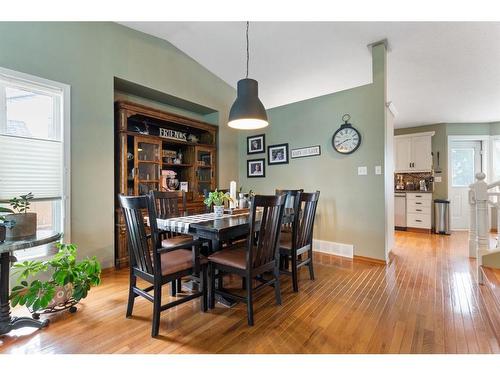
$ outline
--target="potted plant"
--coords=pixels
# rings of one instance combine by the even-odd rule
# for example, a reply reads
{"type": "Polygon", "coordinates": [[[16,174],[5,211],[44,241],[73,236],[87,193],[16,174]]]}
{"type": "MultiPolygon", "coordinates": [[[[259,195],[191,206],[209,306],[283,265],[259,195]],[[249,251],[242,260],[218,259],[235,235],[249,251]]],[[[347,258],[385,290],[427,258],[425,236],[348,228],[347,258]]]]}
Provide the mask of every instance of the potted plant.
{"type": "Polygon", "coordinates": [[[36,235],[37,219],[36,213],[32,212],[28,212],[31,204],[31,201],[34,197],[32,193],[30,193],[9,199],[9,205],[16,211],[8,210],[12,212],[5,216],[5,219],[9,221],[14,221],[16,225],[8,228],[6,232],[6,239],[11,240],[16,240],[30,237],[36,235]]]}
{"type": "Polygon", "coordinates": [[[222,217],[224,213],[224,203],[233,201],[228,193],[221,192],[216,189],[214,192],[210,192],[208,196],[204,201],[205,205],[209,207],[213,206],[215,217],[218,218],[222,217]]]}
{"type": "Polygon", "coordinates": [[[52,259],[44,261],[28,261],[14,264],[14,275],[18,275],[17,284],[11,290],[10,298],[12,306],[23,305],[29,308],[34,318],[39,318],[40,314],[53,312],[68,309],[72,312],[76,311],[75,305],[82,299],[86,297],[91,287],[100,284],[101,267],[95,256],[91,258],[86,258],[81,261],[77,261],[77,246],[73,244],[67,244],[57,243],[58,252],[52,259]],[[35,277],[48,272],[48,276],[40,279],[35,277]]]}

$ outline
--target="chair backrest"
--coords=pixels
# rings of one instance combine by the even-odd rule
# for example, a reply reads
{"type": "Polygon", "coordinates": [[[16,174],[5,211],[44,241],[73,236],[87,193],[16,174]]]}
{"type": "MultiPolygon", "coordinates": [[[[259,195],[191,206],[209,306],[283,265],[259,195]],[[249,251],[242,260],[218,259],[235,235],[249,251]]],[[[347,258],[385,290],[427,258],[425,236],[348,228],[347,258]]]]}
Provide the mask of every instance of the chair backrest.
{"type": "Polygon", "coordinates": [[[294,212],[294,216],[292,228],[292,246],[296,249],[300,249],[311,244],[316,210],[320,194],[321,192],[317,191],[313,193],[301,193],[298,195],[297,202],[294,212]]]}
{"type": "MultiPolygon", "coordinates": [[[[155,207],[157,211],[157,217],[162,218],[176,217],[180,216],[178,201],[178,192],[155,191],[151,191],[150,195],[153,200],[155,207]]],[[[182,208],[183,212],[186,212],[186,195],[184,191],[182,193],[182,208]]]]}
{"type": "Polygon", "coordinates": [[[252,198],[250,217],[250,233],[247,244],[248,248],[247,253],[247,268],[255,269],[275,261],[279,248],[279,239],[286,198],[286,195],[270,196],[257,195],[252,198]],[[260,219],[260,226],[256,226],[256,222],[260,219]]]}
{"type": "Polygon", "coordinates": [[[129,250],[131,261],[131,266],[145,273],[152,275],[161,273],[161,267],[159,254],[156,250],[159,242],[157,229],[155,208],[150,197],[146,195],[136,196],[125,196],[120,194],[119,199],[124,215],[128,238],[129,250]],[[147,235],[144,217],[145,212],[149,218],[151,233],[151,238],[147,235]]]}
{"type": "MultiPolygon", "coordinates": [[[[292,190],[288,189],[276,189],[275,192],[276,195],[280,195],[284,194],[286,195],[285,210],[290,209],[292,209],[292,212],[295,212],[298,194],[303,192],[305,190],[301,189],[292,190]]],[[[287,232],[291,232],[292,230],[292,223],[290,222],[291,223],[286,223],[282,225],[282,230],[287,232]]]]}

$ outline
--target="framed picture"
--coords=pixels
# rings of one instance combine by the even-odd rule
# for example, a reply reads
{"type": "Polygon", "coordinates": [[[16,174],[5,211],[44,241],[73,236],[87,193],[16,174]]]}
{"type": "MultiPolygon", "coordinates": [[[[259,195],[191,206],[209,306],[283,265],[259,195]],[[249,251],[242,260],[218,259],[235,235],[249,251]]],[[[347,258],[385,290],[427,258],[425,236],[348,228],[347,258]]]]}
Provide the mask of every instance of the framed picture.
{"type": "Polygon", "coordinates": [[[247,138],[247,154],[253,154],[264,153],[265,151],[265,134],[259,134],[261,135],[249,136],[247,138]]]}
{"type": "Polygon", "coordinates": [[[306,157],[317,156],[321,155],[321,150],[320,145],[315,145],[317,146],[312,146],[294,149],[291,150],[291,158],[301,158],[306,157]]]}
{"type": "Polygon", "coordinates": [[[247,176],[248,178],[259,177],[265,177],[265,159],[255,159],[253,160],[247,160],[247,176]]]}
{"type": "Polygon", "coordinates": [[[289,162],[288,147],[288,143],[284,144],[282,144],[272,145],[268,146],[268,165],[282,164],[286,164],[289,162]]]}

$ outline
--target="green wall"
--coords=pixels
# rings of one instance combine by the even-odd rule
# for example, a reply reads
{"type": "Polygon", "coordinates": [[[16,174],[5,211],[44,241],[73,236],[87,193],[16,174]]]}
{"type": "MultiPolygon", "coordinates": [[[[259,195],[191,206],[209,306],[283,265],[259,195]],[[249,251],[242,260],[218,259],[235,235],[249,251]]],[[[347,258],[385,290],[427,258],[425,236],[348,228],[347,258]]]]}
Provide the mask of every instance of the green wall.
{"type": "Polygon", "coordinates": [[[394,135],[399,135],[423,132],[431,131],[435,131],[435,135],[432,139],[433,164],[435,171],[435,176],[442,176],[442,182],[436,182],[433,198],[447,199],[448,195],[448,136],[459,135],[496,135],[500,134],[500,122],[492,123],[446,123],[427,125],[415,127],[395,129],[394,135]],[[440,152],[440,167],[441,173],[437,173],[437,152],[440,152]]]}
{"type": "Polygon", "coordinates": [[[237,133],[226,126],[228,111],[235,96],[234,89],[173,46],[167,42],[113,23],[45,22],[0,22],[0,66],[71,85],[71,167],[72,241],[79,245],[82,255],[97,255],[105,267],[112,266],[114,255],[114,108],[114,78],[117,77],[213,109],[219,113],[219,150],[220,160],[224,160],[223,168],[219,168],[219,182],[225,185],[238,174],[238,156],[237,133]]]}
{"type": "Polygon", "coordinates": [[[316,222],[314,238],[327,241],[354,244],[354,254],[385,260],[384,175],[374,175],[374,166],[379,165],[384,166],[385,86],[385,46],[379,45],[373,48],[373,83],[367,85],[267,110],[271,125],[263,131],[255,131],[251,133],[242,133],[240,137],[240,183],[245,191],[252,189],[258,193],[274,194],[274,188],[303,188],[307,191],[321,190],[316,222]],[[266,146],[288,142],[290,149],[315,145],[321,145],[321,156],[289,160],[289,164],[269,166],[266,161],[266,178],[246,178],[246,163],[247,159],[268,158],[263,154],[246,156],[246,135],[264,133],[266,137],[266,146]],[[344,113],[351,114],[351,123],[361,132],[362,144],[353,155],[343,156],[334,151],[331,145],[331,139],[334,132],[342,123],[341,118],[344,113]],[[368,166],[368,176],[357,176],[357,166],[368,166]]]}

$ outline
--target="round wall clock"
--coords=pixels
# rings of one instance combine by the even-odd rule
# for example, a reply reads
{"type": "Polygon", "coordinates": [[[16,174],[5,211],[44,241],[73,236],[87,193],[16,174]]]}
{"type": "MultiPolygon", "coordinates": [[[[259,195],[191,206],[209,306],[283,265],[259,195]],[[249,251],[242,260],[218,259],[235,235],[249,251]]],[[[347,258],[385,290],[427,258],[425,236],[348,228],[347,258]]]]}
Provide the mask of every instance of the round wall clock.
{"type": "Polygon", "coordinates": [[[346,114],[341,119],[345,122],[337,129],[332,138],[332,145],[334,149],[338,152],[342,154],[350,154],[356,151],[359,147],[361,143],[361,136],[359,132],[348,122],[350,119],[350,115],[346,114]]]}

